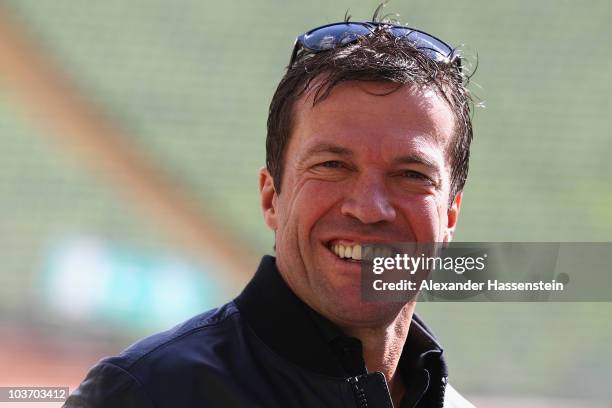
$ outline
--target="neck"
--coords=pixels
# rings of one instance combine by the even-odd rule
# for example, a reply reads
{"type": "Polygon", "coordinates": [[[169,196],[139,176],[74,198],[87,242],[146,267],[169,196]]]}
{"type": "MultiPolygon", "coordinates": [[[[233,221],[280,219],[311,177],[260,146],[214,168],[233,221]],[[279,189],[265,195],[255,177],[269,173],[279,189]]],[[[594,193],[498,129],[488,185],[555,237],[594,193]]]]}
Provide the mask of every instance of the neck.
{"type": "Polygon", "coordinates": [[[379,325],[367,327],[341,327],[346,334],[357,338],[362,342],[364,360],[368,371],[378,371],[384,374],[388,383],[394,406],[398,406],[404,392],[404,385],[398,372],[398,365],[407,336],[416,303],[412,302],[405,305],[391,322],[379,325]]]}

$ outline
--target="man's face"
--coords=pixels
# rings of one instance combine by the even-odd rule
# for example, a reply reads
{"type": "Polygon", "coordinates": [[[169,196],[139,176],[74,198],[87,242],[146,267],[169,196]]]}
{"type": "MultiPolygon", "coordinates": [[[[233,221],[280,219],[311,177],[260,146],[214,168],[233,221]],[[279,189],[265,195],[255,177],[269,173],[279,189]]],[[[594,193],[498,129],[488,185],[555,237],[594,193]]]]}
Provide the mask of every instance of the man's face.
{"type": "Polygon", "coordinates": [[[335,88],[328,97],[313,107],[311,94],[300,98],[294,109],[294,124],[289,144],[286,151],[281,193],[275,192],[272,178],[266,170],[262,170],[260,182],[265,221],[275,231],[277,265],[285,281],[298,296],[315,310],[340,325],[368,325],[394,318],[403,305],[362,302],[360,298],[360,262],[338,256],[339,246],[350,248],[352,254],[359,251],[359,244],[369,243],[418,242],[447,242],[452,238],[459,210],[461,195],[449,209],[450,171],[446,151],[454,130],[454,117],[448,105],[435,91],[405,86],[385,96],[377,96],[397,88],[396,84],[380,83],[347,82],[335,88]]]}

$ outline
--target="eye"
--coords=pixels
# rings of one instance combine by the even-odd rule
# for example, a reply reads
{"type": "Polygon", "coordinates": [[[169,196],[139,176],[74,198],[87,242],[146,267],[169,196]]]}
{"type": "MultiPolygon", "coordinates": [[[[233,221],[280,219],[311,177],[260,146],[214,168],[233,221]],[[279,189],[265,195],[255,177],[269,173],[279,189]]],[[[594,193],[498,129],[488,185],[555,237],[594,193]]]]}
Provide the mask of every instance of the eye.
{"type": "Polygon", "coordinates": [[[433,180],[429,177],[424,174],[417,171],[411,170],[404,170],[400,172],[401,177],[414,180],[427,182],[428,183],[433,184],[433,180]]]}
{"type": "Polygon", "coordinates": [[[315,162],[309,169],[310,173],[316,176],[326,180],[339,180],[343,179],[350,174],[354,169],[350,163],[345,161],[337,160],[324,160],[326,161],[315,162]]]}
{"type": "Polygon", "coordinates": [[[318,166],[326,168],[343,168],[344,166],[344,164],[342,162],[334,160],[330,160],[332,161],[326,161],[319,164],[318,165],[318,166]]]}

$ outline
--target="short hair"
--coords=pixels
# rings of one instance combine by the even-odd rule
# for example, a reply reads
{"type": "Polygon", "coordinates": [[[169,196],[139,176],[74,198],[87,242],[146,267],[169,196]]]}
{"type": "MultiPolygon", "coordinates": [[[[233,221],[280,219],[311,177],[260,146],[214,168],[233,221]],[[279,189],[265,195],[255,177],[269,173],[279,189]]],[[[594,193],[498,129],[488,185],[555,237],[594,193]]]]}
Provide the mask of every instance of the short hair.
{"type": "Polygon", "coordinates": [[[276,191],[280,194],[287,147],[291,137],[295,102],[313,85],[313,106],[326,98],[337,85],[349,81],[391,82],[398,85],[398,89],[405,85],[413,85],[435,89],[450,106],[455,118],[455,126],[453,138],[449,143],[446,154],[451,167],[451,185],[449,201],[449,208],[458,193],[463,190],[467,177],[469,164],[470,146],[473,136],[471,113],[473,107],[472,98],[468,88],[469,76],[462,72],[459,65],[451,62],[437,62],[416,48],[413,43],[397,37],[390,33],[385,25],[376,28],[373,33],[360,39],[352,44],[316,53],[301,51],[292,65],[288,67],[275,92],[271,102],[267,124],[266,155],[266,166],[273,178],[276,191]]]}

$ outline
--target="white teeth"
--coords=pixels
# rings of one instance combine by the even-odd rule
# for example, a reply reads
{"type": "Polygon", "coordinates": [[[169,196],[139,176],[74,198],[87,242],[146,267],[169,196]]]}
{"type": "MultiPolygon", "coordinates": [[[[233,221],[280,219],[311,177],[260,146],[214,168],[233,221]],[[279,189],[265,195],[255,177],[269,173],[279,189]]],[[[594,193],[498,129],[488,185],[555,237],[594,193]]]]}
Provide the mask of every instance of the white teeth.
{"type": "Polygon", "coordinates": [[[362,251],[361,245],[357,245],[353,247],[352,254],[352,258],[356,260],[361,260],[361,249],[362,251]]]}
{"type": "Polygon", "coordinates": [[[364,247],[358,244],[351,246],[346,246],[338,244],[333,244],[331,249],[339,258],[356,260],[369,259],[380,257],[386,258],[394,256],[394,252],[391,248],[386,246],[380,247],[381,246],[375,247],[369,245],[364,247]]]}
{"type": "Polygon", "coordinates": [[[342,258],[358,260],[362,260],[361,255],[362,249],[361,245],[357,244],[353,246],[347,246],[336,244],[334,244],[331,249],[338,257],[342,258]]]}

